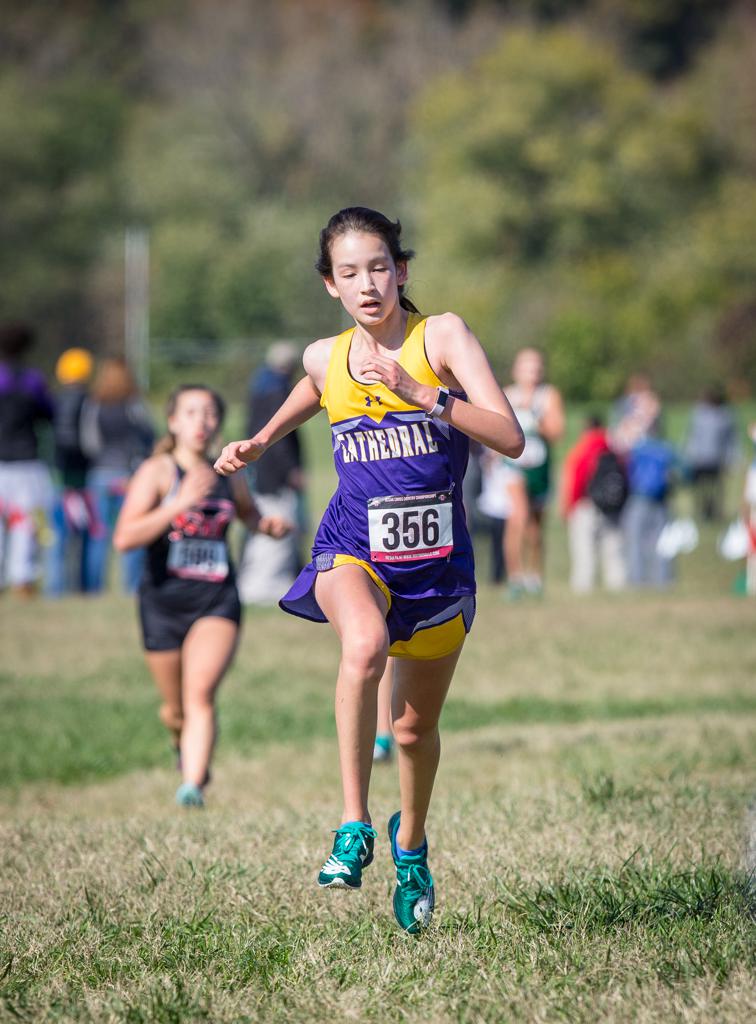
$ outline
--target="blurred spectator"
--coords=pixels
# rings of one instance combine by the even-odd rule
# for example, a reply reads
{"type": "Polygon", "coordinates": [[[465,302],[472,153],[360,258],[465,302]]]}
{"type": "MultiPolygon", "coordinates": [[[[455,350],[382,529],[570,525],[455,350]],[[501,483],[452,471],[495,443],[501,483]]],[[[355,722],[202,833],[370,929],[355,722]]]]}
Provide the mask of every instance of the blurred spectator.
{"type": "Polygon", "coordinates": [[[567,518],[571,569],[570,584],[575,593],[586,593],[593,589],[599,564],[604,585],[610,591],[624,588],[626,576],[620,516],[627,497],[628,488],[624,470],[616,454],[611,450],[603,420],[595,415],[587,420],[583,434],[566,456],[562,474],[561,497],[562,513],[567,518]]]}
{"type": "Polygon", "coordinates": [[[511,500],[509,494],[509,486],[515,471],[504,457],[490,449],[483,447],[480,458],[481,488],[477,500],[477,511],[482,518],[489,534],[491,543],[490,566],[491,583],[498,584],[504,582],[507,575],[504,549],[506,525],[511,509],[511,500]]]}
{"type": "MultiPolygon", "coordinates": [[[[91,396],[84,401],[81,417],[81,445],[91,464],[86,479],[86,485],[92,497],[97,518],[102,527],[97,536],[90,538],[85,565],[85,587],[88,592],[97,592],[105,587],[110,543],[116,519],[121,508],[129,479],[137,467],[150,453],[154,439],[153,427],[146,407],[140,397],[136,383],[124,359],[116,357],[104,360],[96,376],[91,396]]],[[[144,551],[139,548],[122,553],[121,558],[123,588],[130,593],[135,592],[140,581],[144,560],[144,551]]]]}
{"type": "Polygon", "coordinates": [[[99,525],[91,497],[85,486],[89,461],[81,447],[81,415],[93,366],[92,356],[86,349],[72,347],[62,354],[56,363],[56,377],[59,387],[56,397],[53,425],[55,452],[55,464],[60,477],[60,486],[56,497],[52,515],[53,537],[47,564],[47,592],[52,596],[59,596],[69,591],[80,592],[86,588],[85,565],[90,538],[97,535],[99,525]]]}
{"type": "MultiPolygon", "coordinates": [[[[748,528],[749,537],[746,567],[746,592],[751,595],[756,595],[756,452],[752,452],[752,460],[747,471],[744,489],[743,508],[743,518],[748,528]]],[[[756,421],[749,426],[749,437],[756,447],[756,421]]]]}
{"type": "Polygon", "coordinates": [[[628,474],[630,493],[623,514],[623,525],[627,565],[628,583],[633,586],[664,587],[672,581],[673,561],[659,554],[657,548],[658,540],[669,518],[668,501],[678,463],[677,455],[670,445],[655,437],[646,437],[634,445],[628,456],[628,474]]]}
{"type": "MultiPolygon", "coordinates": [[[[294,431],[268,449],[249,469],[256,503],[262,515],[280,517],[297,526],[286,537],[277,540],[258,532],[247,537],[238,574],[238,585],[242,601],[247,604],[275,604],[290,587],[301,567],[299,546],[305,518],[305,482],[300,434],[294,431]]],[[[293,343],[282,341],[270,345],[263,365],[250,381],[248,405],[247,437],[253,437],[281,406],[291,390],[293,373],[301,355],[293,343]]]]}
{"type": "Polygon", "coordinates": [[[26,356],[34,341],[34,331],[24,323],[6,323],[0,327],[0,590],[7,584],[19,595],[32,595],[40,572],[40,551],[41,535],[51,511],[54,493],[49,469],[38,457],[37,426],[52,419],[54,405],[41,372],[25,365],[26,356]]]}
{"type": "Polygon", "coordinates": [[[624,394],[613,404],[610,433],[614,450],[620,453],[629,452],[635,444],[646,437],[658,433],[661,416],[661,403],[658,396],[652,388],[649,378],[643,374],[634,374],[628,380],[624,394]]]}
{"type": "Polygon", "coordinates": [[[561,396],[553,386],[544,383],[544,365],[542,355],[534,349],[526,348],[517,353],[512,370],[513,384],[504,390],[525,434],[525,448],[520,458],[509,463],[514,469],[507,487],[511,505],[504,542],[510,596],[515,599],[526,593],[540,594],[543,585],[544,541],[544,518],[551,487],[551,445],[561,437],[564,429],[564,414],[561,396]]]}
{"type": "Polygon", "coordinates": [[[735,462],[738,452],[736,421],[722,388],[714,386],[707,390],[701,401],[695,404],[691,412],[684,451],[684,458],[693,486],[698,514],[705,521],[719,521],[722,516],[723,473],[735,462]]]}
{"type": "MultiPolygon", "coordinates": [[[[469,446],[469,452],[467,468],[463,480],[463,501],[468,527],[472,535],[478,532],[483,524],[478,511],[478,500],[483,486],[482,475],[482,461],[485,448],[478,442],[471,438],[469,446]]],[[[487,522],[485,526],[487,533],[487,522]]]]}

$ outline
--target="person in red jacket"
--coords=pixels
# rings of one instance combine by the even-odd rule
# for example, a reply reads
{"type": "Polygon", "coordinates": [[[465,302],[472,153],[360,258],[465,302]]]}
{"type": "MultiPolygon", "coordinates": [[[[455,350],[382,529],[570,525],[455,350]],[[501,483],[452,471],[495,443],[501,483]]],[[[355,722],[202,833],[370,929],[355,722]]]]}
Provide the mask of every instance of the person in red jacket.
{"type": "Polygon", "coordinates": [[[563,468],[561,492],[561,510],[567,521],[571,564],[570,586],[577,594],[592,591],[600,564],[604,584],[610,591],[624,588],[626,575],[620,521],[620,513],[627,492],[621,465],[611,451],[602,419],[592,415],[587,421],[582,435],[566,456],[563,468]]]}

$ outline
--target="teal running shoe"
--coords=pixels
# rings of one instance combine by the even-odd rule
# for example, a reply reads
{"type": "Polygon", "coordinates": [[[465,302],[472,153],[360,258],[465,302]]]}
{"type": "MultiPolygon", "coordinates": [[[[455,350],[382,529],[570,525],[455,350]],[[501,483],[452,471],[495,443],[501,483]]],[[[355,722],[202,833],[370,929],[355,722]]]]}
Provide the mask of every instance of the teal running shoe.
{"type": "Polygon", "coordinates": [[[391,735],[379,734],[376,738],[374,746],[373,759],[373,763],[387,763],[391,761],[393,748],[393,740],[391,735]]]}
{"type": "Polygon", "coordinates": [[[177,789],[175,798],[178,805],[187,808],[204,808],[204,800],[202,792],[200,788],[194,784],[189,782],[184,782],[177,789]]]}
{"type": "Polygon", "coordinates": [[[519,602],[528,596],[528,592],[523,582],[518,580],[511,580],[504,592],[504,599],[508,602],[519,602]]]}
{"type": "Polygon", "coordinates": [[[336,836],[331,854],[323,866],[318,876],[318,886],[323,887],[336,887],[354,889],[360,888],[362,883],[361,876],[362,870],[372,862],[376,831],[369,825],[363,822],[348,822],[335,831],[336,836]]]}
{"type": "Polygon", "coordinates": [[[398,831],[400,819],[400,812],[396,812],[389,820],[388,829],[392,855],[396,870],[397,885],[393,897],[393,908],[396,920],[401,928],[408,933],[415,935],[426,929],[430,924],[435,905],[435,892],[433,880],[427,865],[427,842],[419,853],[407,856],[399,856],[396,847],[396,835],[398,831]]]}

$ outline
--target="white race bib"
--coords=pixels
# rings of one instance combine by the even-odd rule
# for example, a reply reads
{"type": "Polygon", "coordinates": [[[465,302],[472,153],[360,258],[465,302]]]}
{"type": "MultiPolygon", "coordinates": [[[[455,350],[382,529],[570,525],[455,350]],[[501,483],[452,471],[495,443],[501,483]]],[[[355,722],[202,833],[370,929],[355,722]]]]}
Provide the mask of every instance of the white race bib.
{"type": "Polygon", "coordinates": [[[418,495],[387,496],[370,499],[367,504],[370,549],[372,562],[400,562],[448,557],[453,549],[453,510],[451,490],[418,495]]]}
{"type": "Polygon", "coordinates": [[[229,568],[225,541],[195,538],[183,538],[170,542],[167,567],[169,573],[182,578],[201,580],[208,582],[220,582],[228,576],[229,568]]]}

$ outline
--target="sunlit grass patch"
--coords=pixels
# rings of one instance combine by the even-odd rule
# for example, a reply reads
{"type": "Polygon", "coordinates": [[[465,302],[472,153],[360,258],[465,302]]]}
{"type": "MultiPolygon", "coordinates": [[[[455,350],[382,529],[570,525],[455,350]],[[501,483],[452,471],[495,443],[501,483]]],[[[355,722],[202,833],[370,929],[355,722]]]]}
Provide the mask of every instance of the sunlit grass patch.
{"type": "Polygon", "coordinates": [[[501,901],[528,933],[555,936],[567,931],[585,935],[628,927],[638,927],[667,933],[669,929],[690,923],[744,925],[748,929],[748,877],[743,873],[737,873],[717,862],[702,861],[684,869],[670,862],[637,864],[634,857],[615,871],[585,868],[581,871],[571,870],[563,879],[540,882],[536,886],[500,882],[501,901]]]}
{"type": "Polygon", "coordinates": [[[269,610],[247,614],[237,662],[219,693],[220,741],[205,813],[186,816],[172,804],[177,777],[168,739],[157,720],[157,700],[139,650],[132,604],[119,597],[45,605],[41,616],[5,602],[0,627],[4,658],[0,676],[0,1020],[172,1024],[351,1020],[471,1024],[516,1021],[621,1024],[740,1024],[755,1017],[753,916],[747,892],[746,844],[754,795],[756,727],[752,606],[726,597],[716,603],[700,590],[575,601],[557,581],[542,602],[507,608],[492,589],[482,587],[478,617],[443,714],[441,765],[427,828],[439,900],[432,933],[416,942],[398,933],[391,913],[392,867],[384,832],[386,819],[398,807],[396,765],[375,768],[370,804],[379,832],[375,858],[359,894],[322,893],[313,882],[341,810],[332,691],[339,650],[331,632],[269,610]]]}
{"type": "MultiPolygon", "coordinates": [[[[397,934],[390,917],[388,874],[378,871],[363,894],[351,897],[316,891],[310,871],[303,880],[299,854],[290,870],[281,859],[286,834],[271,830],[249,835],[251,846],[244,855],[241,834],[229,832],[230,856],[220,858],[203,847],[204,826],[199,822],[189,829],[187,856],[180,856],[180,831],[132,840],[131,854],[116,873],[101,863],[87,886],[65,887],[44,913],[28,904],[4,935],[1,961],[0,1004],[13,1019],[115,1020],[214,1021],[315,1019],[347,1010],[363,1019],[453,1020],[550,1019],[586,1020],[606,1000],[631,1001],[616,1019],[636,1020],[632,1007],[659,984],[683,997],[701,983],[721,1001],[754,965],[754,924],[743,871],[705,856],[683,867],[670,858],[630,857],[624,864],[586,862],[538,879],[526,878],[514,867],[489,877],[476,873],[464,882],[442,873],[442,901],[433,931],[419,942],[397,934]]],[[[112,830],[98,836],[102,852],[111,855],[122,842],[112,830]]],[[[663,1011],[648,1020],[670,1020],[663,1011]]]]}
{"type": "Polygon", "coordinates": [[[692,695],[687,698],[638,699],[610,697],[598,700],[573,701],[524,696],[501,702],[469,702],[451,696],[444,707],[443,724],[445,728],[453,730],[469,729],[497,723],[576,723],[594,720],[601,721],[622,719],[655,717],[692,713],[704,715],[713,712],[756,712],[756,694],[729,692],[719,695],[692,695]]]}

